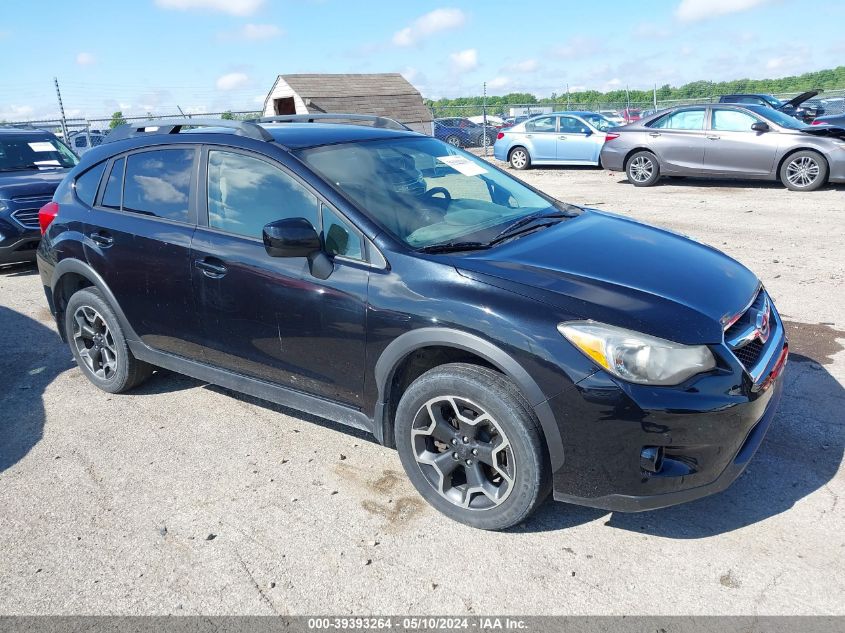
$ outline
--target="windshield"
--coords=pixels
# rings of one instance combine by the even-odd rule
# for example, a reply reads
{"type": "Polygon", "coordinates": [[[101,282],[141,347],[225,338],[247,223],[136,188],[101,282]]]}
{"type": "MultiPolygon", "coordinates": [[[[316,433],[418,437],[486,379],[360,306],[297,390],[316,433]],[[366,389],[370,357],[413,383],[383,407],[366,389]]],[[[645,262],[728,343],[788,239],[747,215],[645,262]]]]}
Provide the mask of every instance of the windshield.
{"type": "Polygon", "coordinates": [[[750,110],[759,115],[771,121],[784,128],[800,130],[809,126],[802,121],[780,111],[760,106],[745,106],[750,110]]]}
{"type": "Polygon", "coordinates": [[[0,137],[0,172],[31,170],[45,170],[75,167],[78,161],[77,157],[64,145],[57,139],[45,136],[19,135],[8,136],[4,135],[0,137]]]}
{"type": "Polygon", "coordinates": [[[600,131],[606,131],[613,127],[617,127],[617,124],[600,114],[586,114],[581,116],[590,123],[594,127],[600,131]]]}
{"type": "Polygon", "coordinates": [[[436,139],[427,137],[407,137],[393,139],[332,145],[302,150],[298,154],[304,162],[402,241],[416,249],[458,241],[487,242],[498,235],[502,227],[528,215],[561,209],[572,212],[577,209],[558,204],[536,193],[516,180],[494,169],[486,162],[436,139]]]}

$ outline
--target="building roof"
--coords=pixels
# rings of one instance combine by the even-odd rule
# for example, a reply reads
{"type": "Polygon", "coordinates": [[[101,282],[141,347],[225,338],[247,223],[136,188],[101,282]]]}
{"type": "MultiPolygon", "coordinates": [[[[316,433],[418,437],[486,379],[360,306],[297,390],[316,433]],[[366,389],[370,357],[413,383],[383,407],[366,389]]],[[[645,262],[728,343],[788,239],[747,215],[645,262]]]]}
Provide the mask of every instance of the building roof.
{"type": "Polygon", "coordinates": [[[400,73],[378,73],[376,74],[299,74],[279,75],[276,85],[282,80],[304,101],[309,113],[331,112],[369,114],[389,117],[404,123],[430,122],[432,117],[419,92],[400,73]]]}

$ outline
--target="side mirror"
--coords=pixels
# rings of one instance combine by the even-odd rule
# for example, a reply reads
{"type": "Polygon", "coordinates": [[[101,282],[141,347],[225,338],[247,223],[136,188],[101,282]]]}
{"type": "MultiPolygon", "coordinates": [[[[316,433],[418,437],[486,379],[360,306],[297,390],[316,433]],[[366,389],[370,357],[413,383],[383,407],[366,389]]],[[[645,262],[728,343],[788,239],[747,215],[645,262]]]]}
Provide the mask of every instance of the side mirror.
{"type": "Polygon", "coordinates": [[[317,232],[310,222],[304,218],[288,218],[269,223],[264,226],[262,236],[266,251],[271,257],[306,257],[317,251],[321,251],[322,247],[321,241],[317,232]]]}
{"type": "Polygon", "coordinates": [[[770,126],[764,122],[756,122],[751,126],[751,130],[758,132],[767,132],[770,130],[770,126]]]}
{"type": "Polygon", "coordinates": [[[582,128],[581,133],[586,135],[588,137],[592,135],[592,131],[588,128],[582,128]]]}

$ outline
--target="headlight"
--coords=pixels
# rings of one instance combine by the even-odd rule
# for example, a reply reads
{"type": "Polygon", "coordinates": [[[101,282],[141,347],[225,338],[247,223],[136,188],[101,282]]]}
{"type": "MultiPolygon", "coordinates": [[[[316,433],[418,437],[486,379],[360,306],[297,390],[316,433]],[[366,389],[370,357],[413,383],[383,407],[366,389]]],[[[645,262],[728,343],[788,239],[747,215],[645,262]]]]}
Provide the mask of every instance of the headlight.
{"type": "Polygon", "coordinates": [[[0,212],[4,211],[8,209],[8,205],[7,204],[4,200],[0,200],[0,212]]]}
{"type": "Polygon", "coordinates": [[[578,321],[559,324],[557,329],[568,340],[586,355],[612,374],[624,380],[639,384],[660,385],[676,385],[696,374],[713,369],[716,365],[712,352],[704,345],[688,346],[629,330],[592,321],[578,321]]]}

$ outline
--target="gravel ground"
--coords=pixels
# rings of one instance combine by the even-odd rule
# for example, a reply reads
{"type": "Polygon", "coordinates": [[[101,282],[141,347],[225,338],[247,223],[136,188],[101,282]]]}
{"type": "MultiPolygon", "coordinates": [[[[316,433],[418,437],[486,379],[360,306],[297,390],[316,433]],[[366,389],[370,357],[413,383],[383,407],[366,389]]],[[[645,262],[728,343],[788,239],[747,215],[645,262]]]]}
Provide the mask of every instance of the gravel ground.
{"type": "Polygon", "coordinates": [[[788,322],[793,351],[784,398],[774,426],[748,471],[726,493],[678,507],[633,516],[547,502],[525,525],[506,533],[484,533],[450,522],[424,504],[404,478],[397,455],[360,434],[343,432],[336,425],[169,373],[160,373],[132,395],[110,395],[94,389],[73,365],[69,351],[59,342],[33,266],[0,269],[0,570],[0,614],[284,614],[355,613],[414,614],[845,614],[845,519],[843,455],[845,440],[845,187],[798,195],[776,185],[718,182],[671,181],[652,189],[634,189],[619,175],[595,169],[537,169],[518,176],[562,199],[614,211],[671,228],[718,247],[750,266],[763,279],[788,322]]]}

